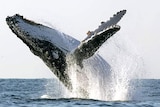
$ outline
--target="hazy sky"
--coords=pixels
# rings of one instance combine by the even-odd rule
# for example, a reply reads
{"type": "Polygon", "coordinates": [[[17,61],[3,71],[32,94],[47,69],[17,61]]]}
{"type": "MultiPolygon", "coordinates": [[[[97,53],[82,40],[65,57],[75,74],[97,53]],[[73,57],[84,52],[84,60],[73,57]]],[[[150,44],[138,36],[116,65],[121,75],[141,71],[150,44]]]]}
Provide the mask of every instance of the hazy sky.
{"type": "Polygon", "coordinates": [[[46,66],[39,58],[34,56],[26,45],[13,34],[6,24],[5,19],[7,16],[11,16],[17,13],[22,15],[25,17],[44,24],[51,26],[76,38],[79,40],[84,40],[87,31],[95,29],[99,25],[101,21],[105,21],[109,19],[112,15],[120,10],[125,9],[127,10],[127,14],[125,16],[119,24],[122,28],[119,33],[119,35],[125,35],[125,37],[129,38],[132,43],[138,51],[142,57],[144,62],[145,70],[148,78],[160,78],[160,16],[160,0],[98,0],[39,0],[1,0],[0,7],[0,78],[32,78],[52,77],[54,76],[46,66]]]}

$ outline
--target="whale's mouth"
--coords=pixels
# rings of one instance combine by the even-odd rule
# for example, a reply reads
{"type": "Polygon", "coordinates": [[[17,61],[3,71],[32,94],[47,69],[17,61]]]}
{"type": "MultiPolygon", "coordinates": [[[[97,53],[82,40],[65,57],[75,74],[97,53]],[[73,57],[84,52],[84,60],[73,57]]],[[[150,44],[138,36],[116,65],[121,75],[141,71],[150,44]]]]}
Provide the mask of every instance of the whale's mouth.
{"type": "Polygon", "coordinates": [[[27,36],[31,36],[27,34],[28,33],[24,31],[26,30],[21,27],[21,26],[25,26],[25,23],[22,24],[24,25],[21,24],[22,22],[23,21],[34,26],[35,26],[39,25],[35,23],[32,21],[26,20],[22,17],[24,16],[21,16],[17,14],[11,17],[8,16],[6,19],[6,21],[8,25],[13,32],[17,34],[18,37],[23,37],[24,35],[27,36]]]}
{"type": "MultiPolygon", "coordinates": [[[[16,34],[18,38],[20,38],[26,45],[30,47],[31,50],[35,48],[33,47],[37,45],[35,44],[39,41],[38,40],[37,38],[33,38],[29,33],[28,31],[27,33],[27,29],[24,28],[26,27],[22,27],[26,25],[25,24],[24,22],[28,23],[34,26],[38,26],[39,25],[35,23],[32,21],[26,20],[23,18],[24,17],[17,14],[11,17],[8,16],[6,19],[6,21],[9,27],[12,31],[12,32],[16,34]]],[[[29,27],[28,30],[30,30],[29,27]]]]}

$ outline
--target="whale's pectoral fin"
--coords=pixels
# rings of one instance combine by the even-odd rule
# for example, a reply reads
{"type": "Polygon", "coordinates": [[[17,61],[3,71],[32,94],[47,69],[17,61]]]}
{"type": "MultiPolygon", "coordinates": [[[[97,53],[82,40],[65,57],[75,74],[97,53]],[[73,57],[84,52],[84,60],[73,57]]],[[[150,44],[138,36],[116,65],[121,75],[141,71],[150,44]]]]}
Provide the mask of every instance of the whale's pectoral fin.
{"type": "Polygon", "coordinates": [[[77,60],[77,64],[81,66],[82,66],[82,63],[83,59],[86,59],[94,55],[95,53],[105,41],[113,35],[118,31],[120,30],[120,26],[116,25],[115,25],[113,26],[112,26],[101,32],[100,32],[92,37],[82,42],[78,48],[74,51],[74,55],[76,56],[77,60]]]}
{"type": "Polygon", "coordinates": [[[77,60],[77,64],[81,66],[82,68],[82,63],[83,59],[86,59],[94,55],[94,54],[100,47],[105,41],[118,31],[120,30],[120,26],[117,25],[117,24],[125,14],[126,12],[126,10],[121,10],[123,11],[120,11],[113,15],[113,17],[109,18],[111,19],[105,22],[102,22],[100,26],[96,29],[94,31],[90,31],[87,33],[88,37],[82,41],[80,45],[79,45],[77,49],[75,49],[74,54],[75,55],[77,60]]]}

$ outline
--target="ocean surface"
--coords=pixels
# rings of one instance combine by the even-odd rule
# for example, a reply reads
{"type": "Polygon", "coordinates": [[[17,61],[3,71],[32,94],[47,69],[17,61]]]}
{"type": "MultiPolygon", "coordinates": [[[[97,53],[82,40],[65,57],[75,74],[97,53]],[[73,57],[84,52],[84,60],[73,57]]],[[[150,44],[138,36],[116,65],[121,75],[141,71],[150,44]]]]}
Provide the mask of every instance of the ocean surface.
{"type": "Polygon", "coordinates": [[[65,96],[62,89],[61,88],[58,84],[59,84],[56,79],[0,79],[0,107],[160,107],[160,80],[145,79],[143,80],[133,80],[132,84],[134,84],[134,89],[128,93],[132,93],[132,97],[128,100],[122,101],[102,101],[94,99],[69,98],[65,97],[65,96]]]}

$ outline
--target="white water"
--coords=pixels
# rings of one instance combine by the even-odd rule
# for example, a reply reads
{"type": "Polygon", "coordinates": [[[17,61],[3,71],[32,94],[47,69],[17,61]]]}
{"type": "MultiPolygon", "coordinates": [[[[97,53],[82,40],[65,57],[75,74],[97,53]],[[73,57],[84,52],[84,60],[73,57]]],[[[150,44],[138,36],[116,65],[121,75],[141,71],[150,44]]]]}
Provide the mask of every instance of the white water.
{"type": "Polygon", "coordinates": [[[73,87],[72,94],[71,92],[70,97],[82,98],[103,99],[104,101],[105,97],[104,89],[106,89],[107,88],[103,88],[107,82],[108,78],[107,79],[109,73],[108,73],[110,69],[109,69],[108,65],[102,63],[103,60],[100,59],[98,55],[94,56],[91,58],[84,61],[83,64],[84,67],[82,68],[81,69],[78,65],[77,66],[73,57],[69,55],[67,58],[68,65],[68,69],[69,75],[70,76],[73,87]],[[102,71],[106,69],[106,73],[105,73],[102,71]]]}
{"type": "MultiPolygon", "coordinates": [[[[99,54],[103,56],[104,59],[108,62],[111,67],[111,68],[102,61],[98,56],[99,55],[95,55],[91,58],[83,61],[84,68],[82,69],[77,65],[76,64],[74,59],[75,58],[70,55],[67,56],[67,65],[68,63],[67,71],[69,74],[73,87],[73,89],[71,93],[67,91],[63,92],[63,95],[60,95],[60,97],[84,98],[95,99],[109,101],[115,101],[119,100],[122,101],[126,101],[131,100],[132,96],[132,89],[135,89],[134,88],[131,83],[130,83],[132,79],[138,79],[140,74],[143,69],[143,65],[142,60],[139,56],[136,50],[132,44],[126,39],[116,38],[112,38],[109,42],[103,45],[103,47],[99,50],[99,54]]],[[[47,96],[53,96],[48,93],[47,96]]],[[[62,88],[60,85],[56,85],[58,86],[62,88]]]]}
{"type": "Polygon", "coordinates": [[[111,82],[110,87],[111,85],[111,92],[110,90],[111,96],[111,97],[109,100],[115,101],[116,100],[124,101],[131,100],[134,93],[132,93],[132,91],[134,88],[131,83],[131,80],[135,79],[139,79],[142,74],[144,68],[143,63],[143,61],[138,52],[132,44],[130,40],[128,38],[124,38],[123,36],[123,40],[120,36],[118,37],[112,38],[107,45],[109,46],[101,48],[104,50],[110,50],[107,54],[102,53],[102,54],[109,63],[111,66],[111,71],[112,73],[111,78],[111,82]]]}

